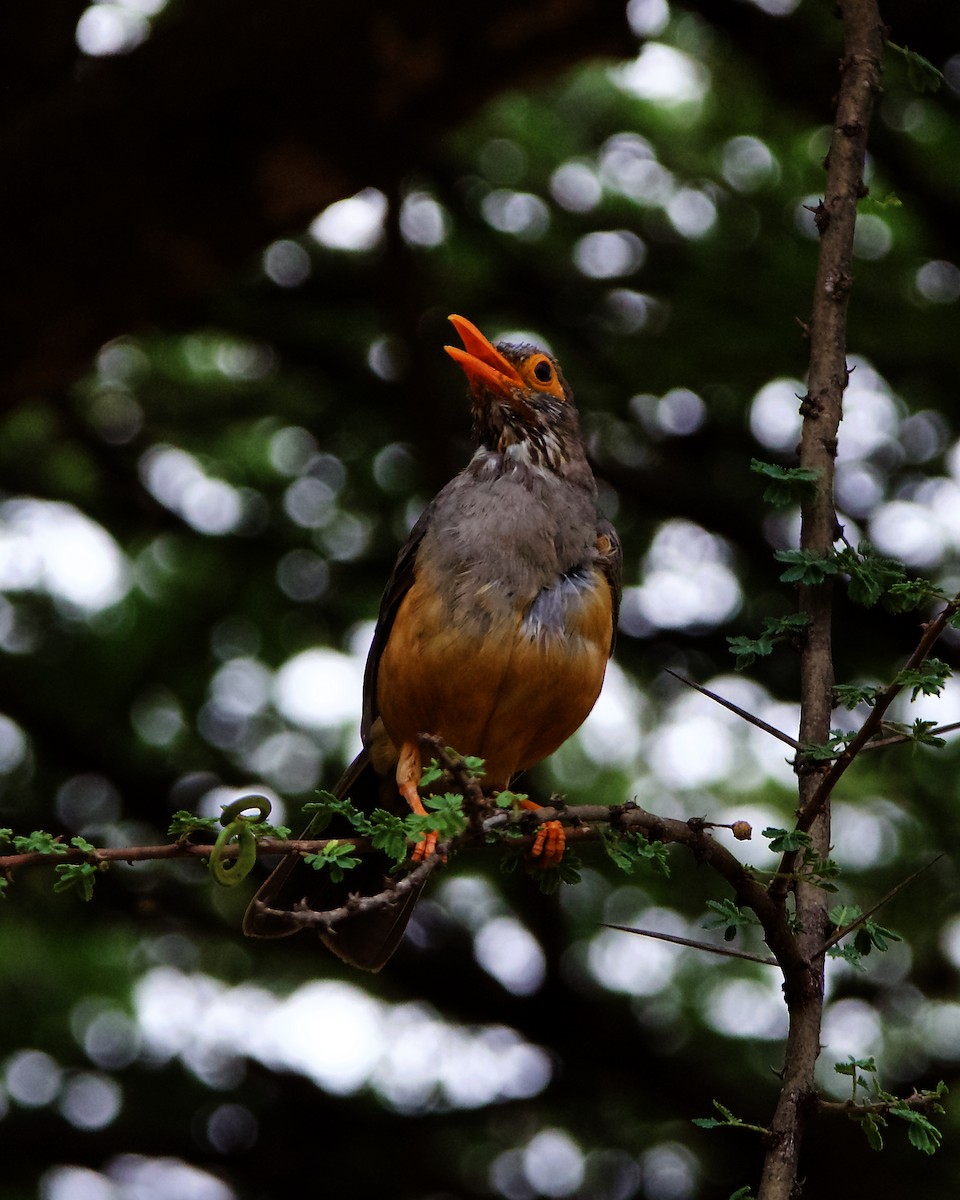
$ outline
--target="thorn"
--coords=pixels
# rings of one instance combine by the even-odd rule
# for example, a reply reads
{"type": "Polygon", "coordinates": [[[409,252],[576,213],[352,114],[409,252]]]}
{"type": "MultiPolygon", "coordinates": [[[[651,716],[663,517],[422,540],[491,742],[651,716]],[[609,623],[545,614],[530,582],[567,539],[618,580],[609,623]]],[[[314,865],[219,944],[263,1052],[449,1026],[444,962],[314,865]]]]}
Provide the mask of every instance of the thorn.
{"type": "Polygon", "coordinates": [[[745,710],[696,683],[688,679],[669,668],[663,669],[676,679],[739,716],[744,720],[788,745],[798,752],[803,748],[799,742],[745,710]]]}

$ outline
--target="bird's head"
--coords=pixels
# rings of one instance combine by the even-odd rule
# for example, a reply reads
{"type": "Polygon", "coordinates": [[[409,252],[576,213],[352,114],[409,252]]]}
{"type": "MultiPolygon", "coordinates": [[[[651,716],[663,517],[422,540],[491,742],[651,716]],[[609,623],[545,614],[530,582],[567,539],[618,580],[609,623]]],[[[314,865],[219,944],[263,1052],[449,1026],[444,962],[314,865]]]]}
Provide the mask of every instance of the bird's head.
{"type": "Polygon", "coordinates": [[[464,370],[470,387],[476,440],[485,449],[506,453],[514,445],[527,456],[532,464],[547,465],[557,470],[570,460],[583,458],[578,416],[570,389],[556,360],[543,350],[531,344],[491,343],[471,322],[453,314],[450,318],[463,343],[463,348],[448,346],[444,349],[464,370]]]}

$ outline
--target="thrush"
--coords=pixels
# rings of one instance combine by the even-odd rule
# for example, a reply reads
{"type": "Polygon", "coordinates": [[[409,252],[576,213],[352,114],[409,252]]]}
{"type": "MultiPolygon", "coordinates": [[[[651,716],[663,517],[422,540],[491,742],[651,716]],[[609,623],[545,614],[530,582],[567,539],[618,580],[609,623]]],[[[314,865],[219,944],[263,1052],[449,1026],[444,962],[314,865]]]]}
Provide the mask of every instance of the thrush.
{"type": "MultiPolygon", "coordinates": [[[[433,733],[458,751],[484,759],[483,785],[490,793],[506,789],[514,778],[555,751],[580,726],[595,704],[614,643],[620,595],[621,547],[612,525],[598,515],[596,482],[586,456],[574,396],[554,356],[531,344],[492,343],[464,317],[450,316],[464,346],[444,348],[468,377],[476,451],[468,464],[427,506],[400,552],[384,593],[364,675],[361,751],[334,790],[362,809],[425,811],[418,789],[421,772],[420,735],[433,733]]],[[[388,887],[386,858],[372,854],[336,885],[292,855],[283,861],[263,885],[245,914],[244,933],[256,937],[287,936],[301,927],[287,911],[302,902],[316,911],[332,911],[353,895],[376,895],[388,887]]],[[[319,936],[336,955],[359,968],[378,971],[396,950],[418,896],[412,891],[399,903],[352,914],[319,936]]],[[[563,854],[563,826],[553,821],[541,827],[533,851],[549,864],[563,854]]],[[[415,861],[435,852],[436,834],[428,834],[413,852],[415,861]]]]}

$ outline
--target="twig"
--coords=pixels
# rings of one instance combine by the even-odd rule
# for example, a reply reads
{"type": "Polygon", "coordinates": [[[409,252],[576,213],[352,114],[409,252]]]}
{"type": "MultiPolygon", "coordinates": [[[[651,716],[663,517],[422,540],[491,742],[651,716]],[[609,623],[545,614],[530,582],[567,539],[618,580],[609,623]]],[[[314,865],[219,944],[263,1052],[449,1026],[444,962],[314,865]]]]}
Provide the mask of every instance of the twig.
{"type": "MultiPolygon", "coordinates": [[[[855,736],[833,763],[822,778],[816,790],[799,815],[797,827],[802,830],[808,830],[814,819],[842,775],[875,734],[881,727],[883,718],[892,703],[907,685],[893,682],[881,693],[855,736]]],[[[936,618],[924,626],[924,632],[917,646],[898,675],[917,668],[925,661],[949,622],[960,606],[957,601],[950,601],[936,618]]]]}
{"type": "MultiPolygon", "coordinates": [[[[914,740],[913,735],[909,733],[897,733],[881,739],[873,739],[864,745],[861,752],[866,752],[912,741],[914,740]]],[[[935,727],[927,732],[929,737],[937,737],[960,730],[960,721],[949,724],[935,727]]]]}

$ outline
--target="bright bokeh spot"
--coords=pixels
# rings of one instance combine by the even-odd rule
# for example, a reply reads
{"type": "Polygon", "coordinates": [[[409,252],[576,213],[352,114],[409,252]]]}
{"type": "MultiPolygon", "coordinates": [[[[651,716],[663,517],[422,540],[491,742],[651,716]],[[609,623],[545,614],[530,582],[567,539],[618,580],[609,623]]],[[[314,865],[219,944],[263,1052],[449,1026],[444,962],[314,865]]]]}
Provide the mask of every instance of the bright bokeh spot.
{"type": "Polygon", "coordinates": [[[328,648],[315,648],[303,652],[288,660],[276,673],[273,690],[274,701],[279,711],[288,719],[308,729],[323,729],[359,721],[363,678],[363,660],[328,648]]]}
{"type": "Polygon", "coordinates": [[[353,196],[329,205],[310,225],[309,233],[318,242],[329,249],[356,252],[370,251],[382,240],[387,209],[387,199],[383,193],[373,188],[366,188],[353,196]]]}
{"type": "Polygon", "coordinates": [[[612,77],[618,86],[641,99],[670,104],[700,102],[709,88],[709,76],[703,64],[683,52],[661,43],[646,42],[636,60],[624,66],[612,69],[612,77]]]}
{"type": "Polygon", "coordinates": [[[118,546],[103,528],[68,503],[17,497],[0,503],[0,590],[12,592],[37,590],[48,592],[64,611],[88,614],[103,610],[122,599],[129,587],[128,566],[118,546]]]}

